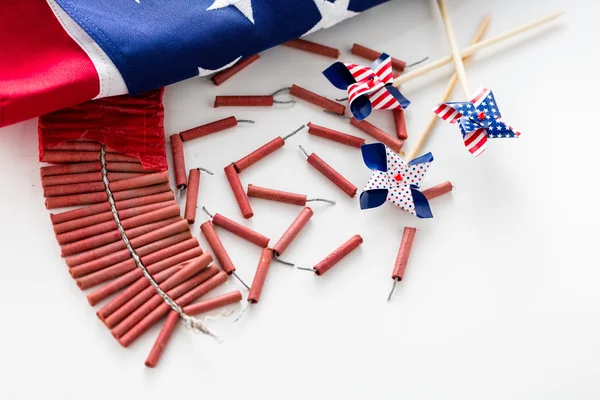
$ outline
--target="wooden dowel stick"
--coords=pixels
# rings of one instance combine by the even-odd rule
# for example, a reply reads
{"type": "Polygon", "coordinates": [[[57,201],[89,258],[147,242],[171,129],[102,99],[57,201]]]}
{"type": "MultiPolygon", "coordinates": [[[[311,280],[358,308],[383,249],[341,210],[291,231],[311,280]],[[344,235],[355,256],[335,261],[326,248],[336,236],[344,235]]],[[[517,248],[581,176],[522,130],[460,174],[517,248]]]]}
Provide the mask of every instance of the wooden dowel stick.
{"type": "MultiPolygon", "coordinates": [[[[565,13],[560,12],[545,17],[519,27],[505,33],[480,42],[463,49],[460,53],[460,57],[470,56],[483,49],[518,35],[539,26],[555,20],[565,13]]],[[[453,62],[453,58],[449,55],[434,62],[428,64],[418,69],[402,75],[395,79],[393,85],[397,87],[404,83],[428,73],[449,64],[453,62]]]]}
{"type": "Polygon", "coordinates": [[[466,100],[470,99],[471,93],[468,82],[465,69],[460,52],[460,50],[457,44],[456,39],[447,7],[446,0],[437,0],[438,7],[443,21],[446,34],[451,50],[456,72],[458,75],[466,100]]]}
{"type": "MultiPolygon", "coordinates": [[[[417,157],[428,138],[439,118],[435,113],[431,113],[430,119],[424,131],[419,138],[415,146],[411,151],[407,159],[408,160],[412,160],[417,157]]],[[[471,43],[474,44],[480,41],[485,33],[489,25],[492,16],[488,14],[480,24],[473,38],[471,43]]],[[[441,99],[440,104],[449,101],[451,94],[459,80],[456,71],[452,76],[447,85],[441,99]]],[[[466,64],[471,60],[472,56],[463,57],[463,63],[466,64]]]]}

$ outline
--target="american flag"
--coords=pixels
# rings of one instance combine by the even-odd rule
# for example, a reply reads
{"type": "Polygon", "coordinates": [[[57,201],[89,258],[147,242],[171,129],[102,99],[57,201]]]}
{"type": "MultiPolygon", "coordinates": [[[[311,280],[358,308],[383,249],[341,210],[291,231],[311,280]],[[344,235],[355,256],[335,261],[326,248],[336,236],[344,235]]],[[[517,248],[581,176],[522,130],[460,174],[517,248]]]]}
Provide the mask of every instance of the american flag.
{"type": "Polygon", "coordinates": [[[139,94],[196,76],[209,75],[234,63],[285,42],[333,25],[389,0],[2,0],[0,17],[0,127],[93,99],[124,94],[139,94]]]}
{"type": "Polygon", "coordinates": [[[406,108],[410,103],[393,85],[393,75],[391,57],[384,53],[368,67],[352,63],[345,63],[337,62],[328,68],[323,73],[332,84],[341,90],[347,90],[350,109],[356,119],[361,120],[369,116],[373,109],[393,110],[406,108]]]}
{"type": "Polygon", "coordinates": [[[491,90],[486,88],[480,88],[469,102],[451,102],[440,104],[434,111],[439,117],[448,122],[454,124],[458,123],[462,134],[464,143],[469,152],[476,157],[483,153],[487,147],[487,138],[517,138],[522,134],[500,120],[502,116],[499,110],[493,94],[491,90]]]}

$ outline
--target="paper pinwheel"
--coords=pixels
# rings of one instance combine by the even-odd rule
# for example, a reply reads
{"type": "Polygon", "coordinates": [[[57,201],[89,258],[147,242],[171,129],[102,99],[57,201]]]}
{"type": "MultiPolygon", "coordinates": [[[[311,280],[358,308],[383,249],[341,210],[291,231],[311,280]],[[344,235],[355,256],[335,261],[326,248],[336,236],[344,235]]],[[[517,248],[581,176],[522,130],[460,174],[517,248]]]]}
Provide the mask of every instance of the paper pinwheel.
{"type": "Polygon", "coordinates": [[[418,190],[427,171],[433,159],[433,155],[428,153],[405,164],[399,156],[381,143],[366,144],[361,147],[364,162],[373,172],[360,197],[360,203],[361,209],[368,209],[377,207],[388,201],[408,212],[420,218],[429,218],[433,217],[427,198],[418,190]]]}
{"type": "Polygon", "coordinates": [[[410,103],[393,85],[393,75],[391,57],[384,53],[368,67],[361,66],[356,64],[337,62],[333,64],[322,73],[337,89],[347,90],[350,109],[356,120],[362,120],[368,117],[374,109],[383,109],[390,110],[407,108],[410,103]]]}
{"type": "Polygon", "coordinates": [[[515,138],[519,137],[521,133],[515,130],[501,121],[501,115],[491,90],[484,88],[480,88],[469,102],[449,102],[441,104],[434,110],[437,115],[444,120],[454,124],[458,123],[463,136],[464,143],[470,153],[476,157],[485,151],[488,138],[515,138]]]}

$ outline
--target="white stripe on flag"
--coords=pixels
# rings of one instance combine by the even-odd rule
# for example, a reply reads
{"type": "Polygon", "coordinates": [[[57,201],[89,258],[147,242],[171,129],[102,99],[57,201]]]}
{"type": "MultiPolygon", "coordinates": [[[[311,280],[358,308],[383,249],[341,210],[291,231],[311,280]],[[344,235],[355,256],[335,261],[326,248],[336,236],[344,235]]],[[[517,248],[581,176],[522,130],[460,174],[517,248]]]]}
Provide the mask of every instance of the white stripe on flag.
{"type": "Polygon", "coordinates": [[[370,70],[366,70],[359,75],[355,75],[355,79],[359,82],[367,78],[372,75],[372,71],[370,70]]]}
{"type": "Polygon", "coordinates": [[[490,90],[486,88],[479,88],[476,93],[471,100],[471,104],[472,103],[477,107],[481,104],[488,95],[490,92],[490,90]]]}
{"type": "Polygon", "coordinates": [[[384,75],[386,76],[379,76],[379,78],[382,82],[387,84],[392,79],[393,75],[393,74],[390,69],[387,74],[384,75]]]}
{"type": "Polygon", "coordinates": [[[475,153],[481,153],[481,147],[486,147],[487,137],[487,132],[483,129],[479,129],[468,134],[464,137],[464,141],[466,142],[473,138],[471,136],[476,136],[474,140],[466,146],[469,151],[470,152],[475,155],[475,153]]]}
{"type": "Polygon", "coordinates": [[[382,89],[375,93],[371,95],[370,100],[372,103],[376,102],[379,98],[389,92],[384,88],[382,88],[382,89]]]}
{"type": "Polygon", "coordinates": [[[483,143],[475,152],[472,152],[472,154],[474,157],[478,157],[480,155],[485,151],[487,147],[487,143],[483,143]]]}
{"type": "Polygon", "coordinates": [[[392,99],[394,99],[388,91],[384,88],[380,91],[384,92],[384,95],[380,97],[375,101],[374,102],[372,101],[373,106],[376,108],[383,108],[392,99]]]}
{"type": "Polygon", "coordinates": [[[359,81],[362,80],[357,78],[365,74],[370,74],[371,70],[368,68],[356,65],[357,66],[351,67],[353,68],[348,68],[350,72],[355,79],[355,80],[359,81]]]}
{"type": "Polygon", "coordinates": [[[434,111],[440,118],[441,118],[445,121],[449,121],[449,122],[454,124],[462,115],[452,107],[442,104],[434,111]]]}
{"type": "Polygon", "coordinates": [[[74,41],[78,44],[91,60],[96,70],[99,80],[99,94],[94,98],[100,98],[125,94],[129,93],[128,92],[126,85],[120,73],[114,64],[95,41],[53,0],[46,0],[49,6],[64,29],[74,41]]]}
{"type": "Polygon", "coordinates": [[[379,107],[380,109],[387,110],[391,110],[399,107],[399,103],[396,100],[396,99],[391,96],[390,95],[390,100],[385,104],[379,107]]]}
{"type": "Polygon", "coordinates": [[[349,97],[352,98],[359,96],[366,93],[371,89],[362,85],[357,85],[356,87],[352,88],[349,92],[349,97]]]}
{"type": "Polygon", "coordinates": [[[375,69],[374,73],[378,75],[381,70],[384,69],[388,68],[391,69],[391,59],[392,58],[388,57],[375,69]]]}

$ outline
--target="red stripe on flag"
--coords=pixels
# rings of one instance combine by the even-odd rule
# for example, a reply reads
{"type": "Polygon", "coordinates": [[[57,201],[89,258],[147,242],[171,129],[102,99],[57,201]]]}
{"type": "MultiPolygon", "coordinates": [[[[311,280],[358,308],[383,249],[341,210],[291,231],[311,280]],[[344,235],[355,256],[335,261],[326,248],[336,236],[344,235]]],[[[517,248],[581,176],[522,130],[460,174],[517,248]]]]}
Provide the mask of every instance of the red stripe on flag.
{"type": "Polygon", "coordinates": [[[448,107],[448,109],[446,113],[442,116],[442,119],[445,120],[449,119],[455,112],[454,108],[448,107]]]}
{"type": "Polygon", "coordinates": [[[364,87],[349,94],[349,100],[352,101],[357,97],[362,95],[369,91],[371,89],[367,87],[364,87]]]}
{"type": "Polygon", "coordinates": [[[483,88],[479,91],[479,93],[471,100],[471,104],[472,103],[476,105],[479,100],[487,93],[487,89],[483,88]]]}
{"type": "Polygon", "coordinates": [[[381,80],[382,75],[387,75],[392,73],[392,68],[391,59],[387,58],[385,62],[384,62],[374,71],[376,75],[380,77],[381,80]]]}
{"type": "MultiPolygon", "coordinates": [[[[467,146],[469,145],[478,138],[481,137],[481,131],[485,131],[484,132],[486,131],[482,129],[479,129],[475,131],[464,141],[465,146],[467,146]]],[[[483,135],[486,136],[488,135],[483,135]]]]}
{"type": "Polygon", "coordinates": [[[385,98],[390,100],[385,103],[385,104],[378,106],[378,108],[383,109],[385,109],[389,107],[394,104],[396,100],[393,96],[389,95],[385,98]]]}
{"type": "MultiPolygon", "coordinates": [[[[378,97],[374,101],[371,97],[371,102],[374,108],[379,108],[379,107],[382,103],[386,103],[389,101],[390,97],[392,97],[389,92],[385,91],[378,97]]],[[[375,94],[379,93],[379,91],[375,93],[375,94]]],[[[384,90],[386,89],[382,89],[380,90],[384,90]]]]}
{"type": "Polygon", "coordinates": [[[1,7],[0,38],[0,118],[0,126],[8,125],[66,107],[75,105],[93,98],[99,93],[99,77],[92,62],[87,55],[62,27],[46,2],[42,0],[4,0],[1,7]]]}
{"type": "Polygon", "coordinates": [[[351,88],[349,91],[349,95],[350,97],[354,97],[359,95],[372,89],[365,85],[363,85],[357,84],[356,86],[352,87],[351,88]]]}
{"type": "Polygon", "coordinates": [[[447,106],[443,105],[445,104],[440,104],[436,110],[434,112],[439,115],[445,110],[446,110],[447,106]]]}
{"type": "Polygon", "coordinates": [[[483,136],[482,136],[480,141],[475,145],[469,149],[470,153],[473,154],[477,153],[480,148],[486,144],[487,140],[487,136],[485,135],[483,136]]]}
{"type": "Polygon", "coordinates": [[[380,109],[385,109],[389,110],[394,109],[402,109],[402,107],[395,97],[393,97],[389,92],[388,95],[390,99],[391,100],[384,105],[385,106],[380,106],[380,109]]]}
{"type": "Polygon", "coordinates": [[[387,84],[389,80],[391,82],[393,75],[391,68],[388,73],[383,76],[379,76],[379,77],[382,82],[387,84]]]}

